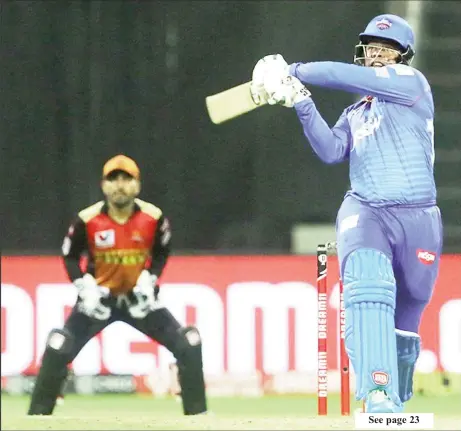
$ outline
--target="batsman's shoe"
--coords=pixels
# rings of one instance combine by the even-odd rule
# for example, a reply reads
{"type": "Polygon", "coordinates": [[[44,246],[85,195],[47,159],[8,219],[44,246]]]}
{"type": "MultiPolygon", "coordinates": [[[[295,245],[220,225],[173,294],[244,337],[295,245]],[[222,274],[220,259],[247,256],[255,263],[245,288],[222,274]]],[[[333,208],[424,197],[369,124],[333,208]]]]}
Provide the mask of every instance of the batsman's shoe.
{"type": "Polygon", "coordinates": [[[403,410],[403,404],[398,405],[388,396],[384,390],[371,390],[366,397],[365,404],[365,413],[401,413],[403,410]]]}

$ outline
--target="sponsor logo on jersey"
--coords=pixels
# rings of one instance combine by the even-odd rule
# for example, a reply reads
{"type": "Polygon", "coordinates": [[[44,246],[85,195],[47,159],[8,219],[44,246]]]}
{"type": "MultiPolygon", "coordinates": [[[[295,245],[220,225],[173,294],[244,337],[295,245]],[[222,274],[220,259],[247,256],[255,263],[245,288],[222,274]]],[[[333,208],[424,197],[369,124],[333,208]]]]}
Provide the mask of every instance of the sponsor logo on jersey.
{"type": "Polygon", "coordinates": [[[377,116],[368,118],[357,130],[353,131],[353,146],[352,150],[357,150],[363,139],[374,134],[379,128],[381,124],[382,118],[382,114],[377,116]]]}
{"type": "Polygon", "coordinates": [[[110,230],[98,231],[96,232],[94,238],[96,247],[103,248],[111,247],[115,245],[115,230],[113,229],[108,229],[110,230]]]}
{"type": "Polygon", "coordinates": [[[95,262],[99,264],[100,263],[115,265],[135,265],[144,264],[148,257],[148,250],[144,249],[120,249],[116,250],[97,250],[94,254],[95,262]]]}

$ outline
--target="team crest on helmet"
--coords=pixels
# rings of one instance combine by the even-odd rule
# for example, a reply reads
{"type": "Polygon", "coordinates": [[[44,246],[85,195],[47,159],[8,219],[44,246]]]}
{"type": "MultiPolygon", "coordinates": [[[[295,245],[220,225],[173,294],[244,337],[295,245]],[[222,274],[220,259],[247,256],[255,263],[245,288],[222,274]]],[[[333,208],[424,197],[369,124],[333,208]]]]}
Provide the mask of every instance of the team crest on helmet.
{"type": "Polygon", "coordinates": [[[377,26],[379,30],[385,30],[389,29],[392,25],[392,23],[388,20],[384,18],[385,19],[380,20],[376,22],[376,26],[377,26]]]}

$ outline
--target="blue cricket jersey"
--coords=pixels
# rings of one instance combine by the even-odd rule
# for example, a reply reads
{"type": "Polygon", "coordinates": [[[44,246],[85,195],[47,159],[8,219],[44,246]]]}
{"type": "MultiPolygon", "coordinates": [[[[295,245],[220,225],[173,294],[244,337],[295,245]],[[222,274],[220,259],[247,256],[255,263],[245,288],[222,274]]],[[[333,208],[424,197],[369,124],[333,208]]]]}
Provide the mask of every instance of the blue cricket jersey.
{"type": "Polygon", "coordinates": [[[349,159],[351,189],[347,194],[375,206],[406,205],[430,205],[436,203],[436,190],[434,178],[434,106],[430,86],[421,72],[409,66],[401,64],[375,68],[336,62],[313,62],[290,64],[290,73],[298,78],[302,83],[346,91],[364,96],[362,100],[346,108],[333,128],[329,127],[318,111],[311,98],[295,104],[295,108],[305,134],[316,154],[326,163],[336,163],[349,159]]]}

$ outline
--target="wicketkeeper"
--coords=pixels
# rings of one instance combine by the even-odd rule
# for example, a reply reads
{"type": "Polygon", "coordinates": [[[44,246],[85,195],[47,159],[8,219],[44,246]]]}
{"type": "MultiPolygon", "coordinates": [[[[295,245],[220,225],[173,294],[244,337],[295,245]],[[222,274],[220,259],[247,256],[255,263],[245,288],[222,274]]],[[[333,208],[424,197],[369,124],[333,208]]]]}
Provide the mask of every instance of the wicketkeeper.
{"type": "Polygon", "coordinates": [[[107,161],[104,166],[101,186],[105,199],[81,211],[70,227],[62,245],[63,260],[68,274],[78,292],[78,299],[63,328],[52,330],[49,335],[28,411],[28,415],[51,415],[67,373],[68,366],[89,340],[114,321],[122,321],[135,328],[167,348],[176,357],[184,415],[204,414],[207,410],[202,360],[202,347],[200,334],[195,327],[183,327],[160,302],[158,280],[166,264],[170,251],[171,230],[169,221],[158,207],[137,198],[140,191],[140,172],[136,162],[125,156],[119,155],[107,161]],[[85,270],[81,270],[81,258],[85,252],[88,260],[85,270]]]}

